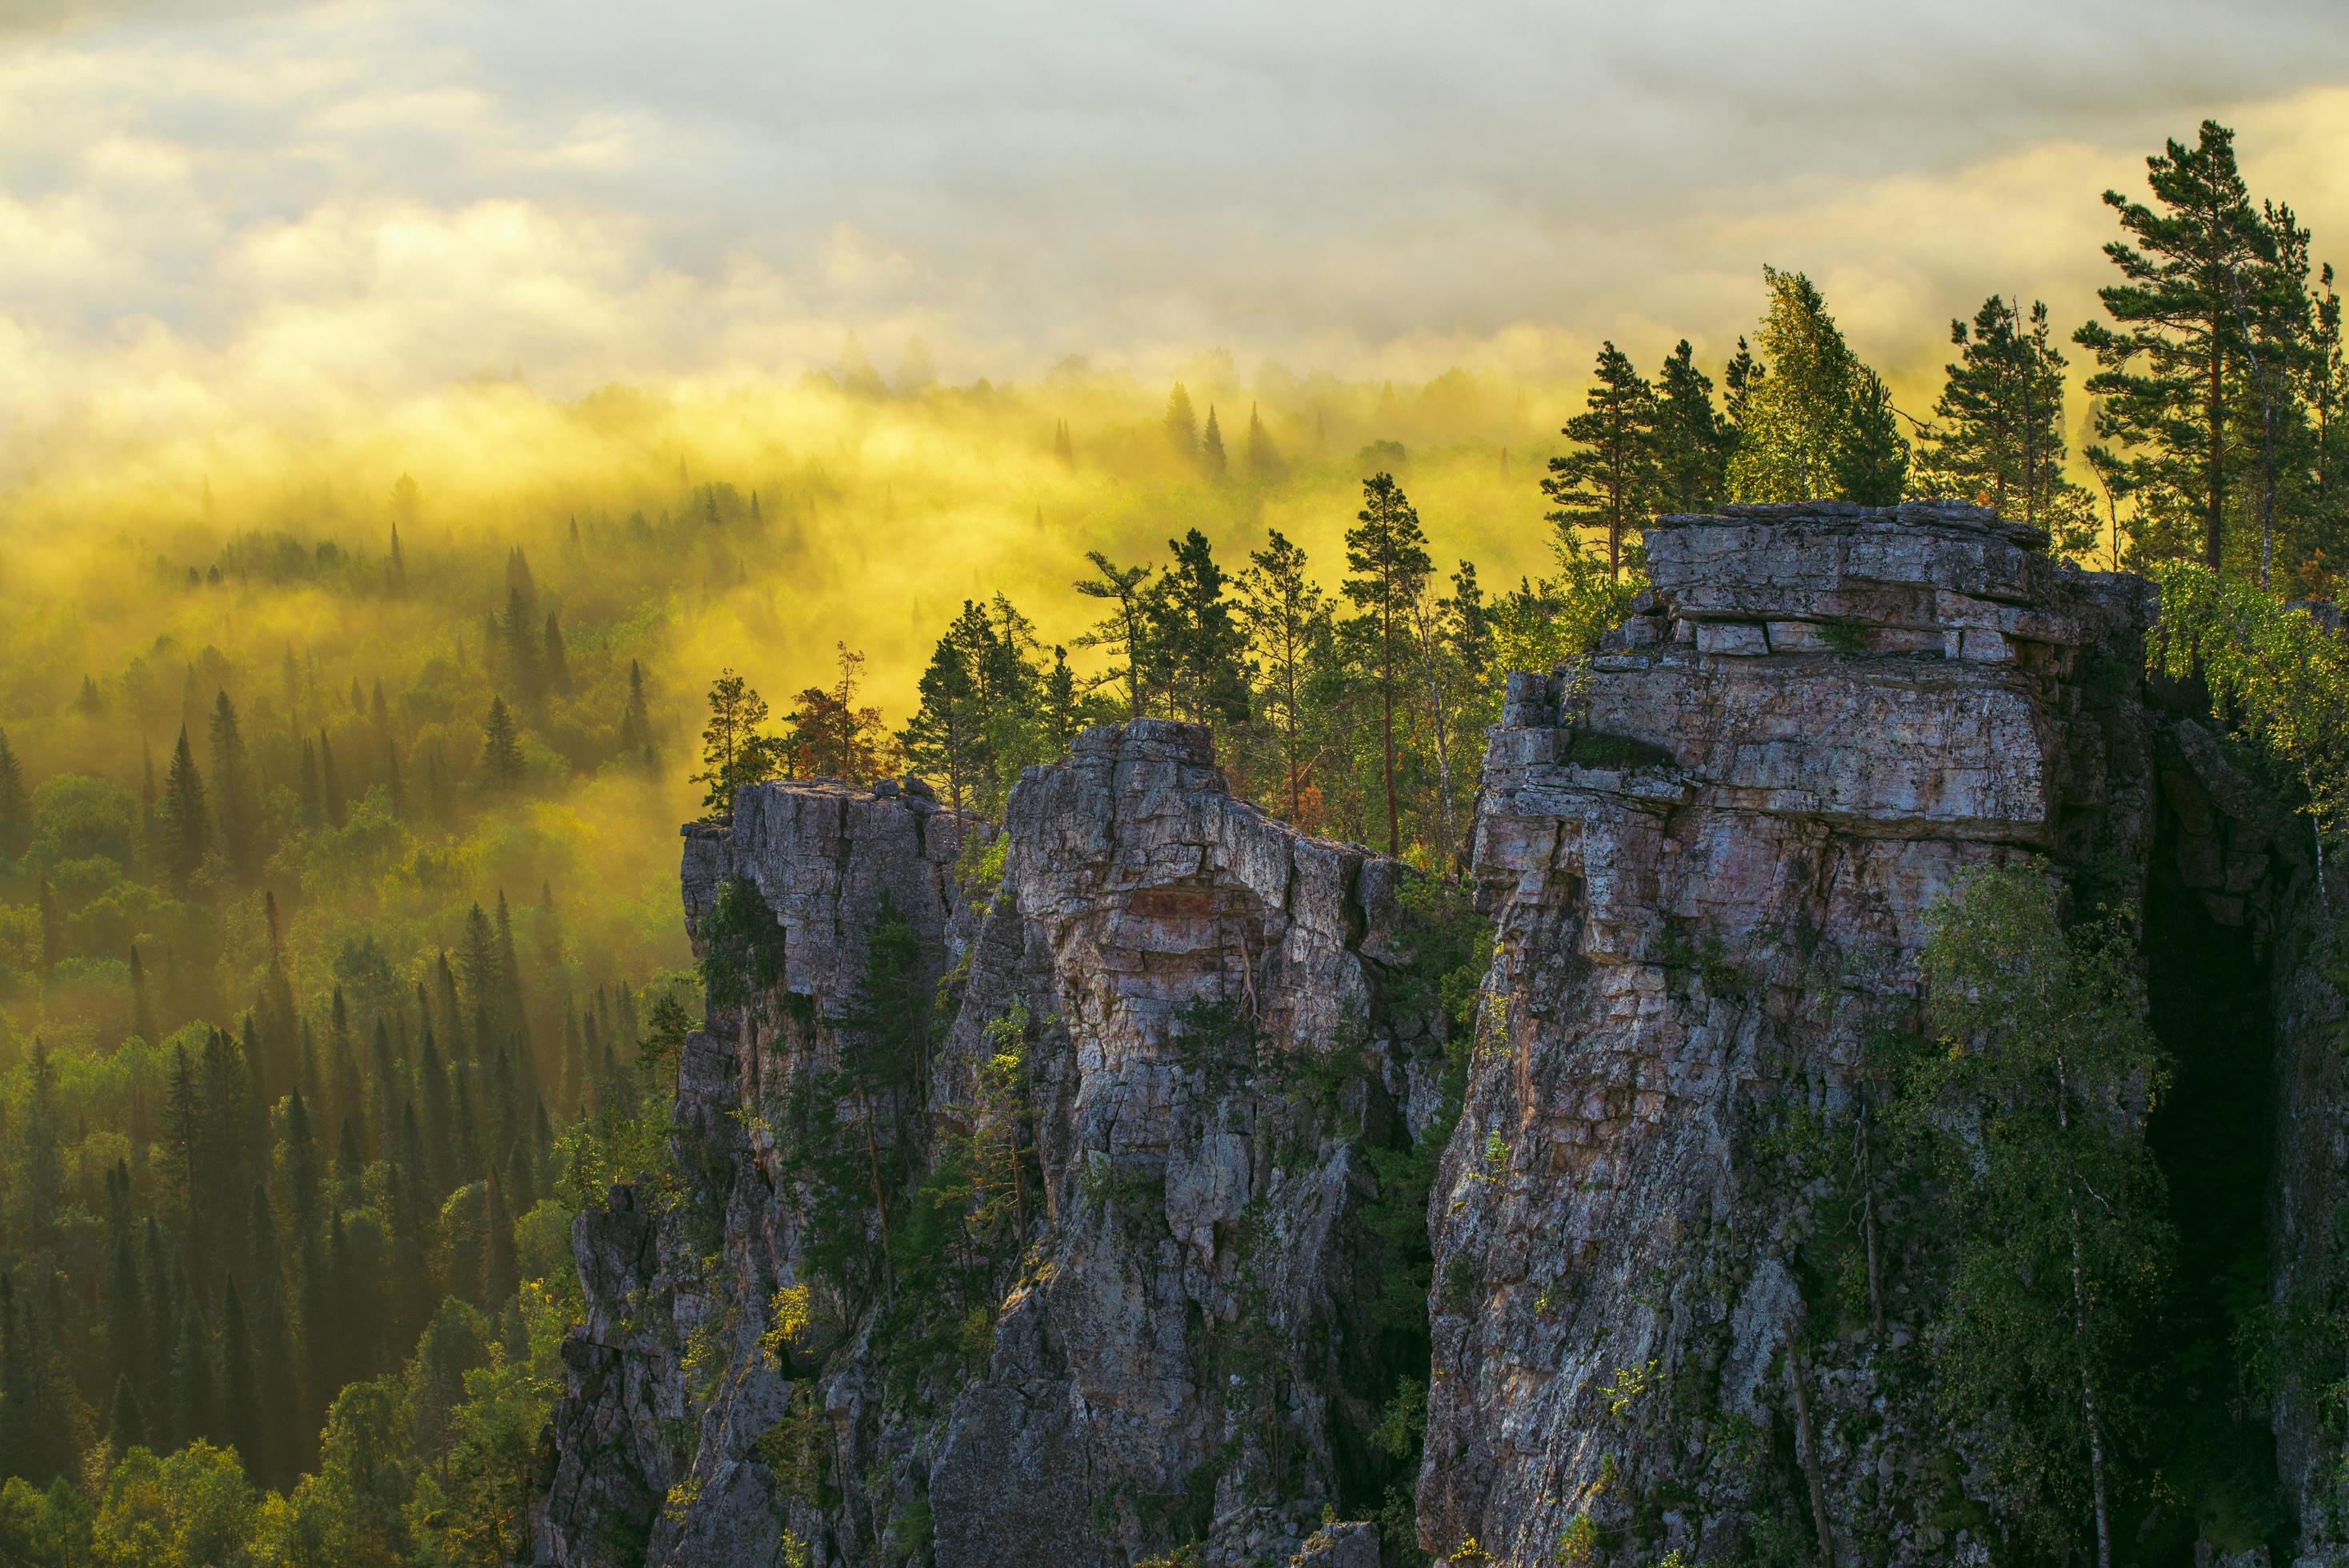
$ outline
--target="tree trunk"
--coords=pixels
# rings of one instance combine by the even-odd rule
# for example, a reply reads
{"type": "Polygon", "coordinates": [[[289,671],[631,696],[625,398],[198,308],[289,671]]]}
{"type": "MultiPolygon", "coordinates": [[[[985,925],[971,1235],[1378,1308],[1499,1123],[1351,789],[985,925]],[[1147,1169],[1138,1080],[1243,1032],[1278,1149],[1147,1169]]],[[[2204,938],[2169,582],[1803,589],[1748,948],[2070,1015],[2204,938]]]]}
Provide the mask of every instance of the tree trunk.
{"type": "Polygon", "coordinates": [[[1802,1356],[1790,1324],[1786,1346],[1787,1382],[1795,1417],[1798,1449],[1814,1515],[1823,1568],[1836,1568],[1837,1558],[1826,1503],[1826,1492],[1822,1470],[1819,1464],[1802,1356]]]}
{"type": "Polygon", "coordinates": [[[2223,484],[2223,412],[2221,323],[2215,311],[2209,324],[2210,351],[2205,413],[2208,446],[2205,533],[2205,564],[2216,574],[2221,568],[2223,484]]]}
{"type": "MultiPolygon", "coordinates": [[[[2111,1568],[2111,1538],[2106,1464],[2102,1442],[2098,1400],[2089,1357],[2087,1330],[2089,1311],[2085,1293],[2082,1226],[2076,1191],[2068,1171],[2065,1183],[2069,1222],[2075,1336],[2077,1349],[2083,1412],[2087,1432],[2097,1535],[2097,1568],[2111,1568]]],[[[2059,1127],[2069,1139],[2068,1071],[2060,1056],[2057,1060],[2059,1095],[2057,1102],[2059,1127]]]]}
{"type": "Polygon", "coordinates": [[[1382,660],[1381,685],[1382,710],[1383,779],[1389,826],[1389,855],[1400,857],[1399,808],[1395,794],[1395,760],[1393,733],[1393,663],[1391,613],[1382,617],[1382,660]]]}
{"type": "Polygon", "coordinates": [[[870,1181],[880,1224],[880,1251],[886,1304],[894,1307],[894,1271],[888,1246],[888,1212],[879,1164],[872,1104],[869,1094],[860,1088],[858,1100],[863,1120],[870,1181]]]}

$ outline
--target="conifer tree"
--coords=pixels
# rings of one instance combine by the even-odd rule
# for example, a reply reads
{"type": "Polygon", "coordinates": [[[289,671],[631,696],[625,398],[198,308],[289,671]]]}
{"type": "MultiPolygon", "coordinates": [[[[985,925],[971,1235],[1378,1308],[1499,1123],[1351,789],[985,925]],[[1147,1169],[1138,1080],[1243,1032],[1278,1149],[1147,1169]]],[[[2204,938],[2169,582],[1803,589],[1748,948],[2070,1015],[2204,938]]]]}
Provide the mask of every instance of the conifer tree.
{"type": "Polygon", "coordinates": [[[525,765],[517,730],[502,697],[493,696],[484,723],[481,771],[489,789],[502,792],[518,787],[523,776],[525,765]]]}
{"type": "Polygon", "coordinates": [[[1898,413],[1891,403],[1889,389],[1876,371],[1864,366],[1856,366],[1850,386],[1843,440],[1836,454],[1834,471],[1837,493],[1843,498],[1868,506],[1891,506],[1902,500],[1909,464],[1909,446],[1900,430],[1898,413]]]}
{"type": "Polygon", "coordinates": [[[1258,703],[1278,736],[1286,792],[1287,820],[1295,824],[1303,821],[1302,791],[1308,777],[1306,698],[1312,664],[1323,654],[1331,634],[1330,607],[1324,593],[1308,575],[1306,552],[1274,529],[1264,549],[1251,553],[1250,565],[1240,578],[1239,613],[1256,664],[1258,703]]]}
{"type": "Polygon", "coordinates": [[[118,1459],[131,1448],[150,1446],[150,1440],[144,1409],[129,1375],[126,1373],[118,1377],[110,1407],[108,1429],[108,1446],[112,1455],[118,1459]]]}
{"type": "Polygon", "coordinates": [[[222,1423],[228,1444],[238,1451],[250,1475],[258,1477],[265,1473],[265,1436],[253,1342],[235,1272],[231,1270],[225,1285],[221,1334],[222,1389],[224,1408],[222,1423]]]}
{"type": "Polygon", "coordinates": [[[2173,139],[2147,161],[2151,205],[2110,190],[2104,196],[2127,236],[2105,247],[2122,279],[2097,291],[2113,325],[2085,323],[2074,336],[2098,362],[2085,387],[2097,401],[2096,435],[2129,448],[2133,484],[2174,538],[2154,542],[2157,555],[2194,552],[2213,571],[2223,570],[2230,485],[2244,452],[2246,400],[2253,394],[2251,322],[2287,292],[2299,299],[2306,257],[2289,211],[2255,209],[2236,162],[2232,130],[2206,119],[2192,148],[2173,139]]]}
{"type": "Polygon", "coordinates": [[[1107,648],[1113,658],[1123,660],[1123,667],[1112,665],[1107,679],[1123,678],[1128,687],[1129,717],[1141,717],[1145,710],[1145,665],[1150,656],[1147,582],[1154,569],[1145,565],[1120,568],[1100,551],[1092,551],[1086,557],[1100,575],[1073,583],[1080,594],[1107,602],[1113,607],[1094,630],[1079,639],[1080,645],[1107,648]]]}
{"type": "Polygon", "coordinates": [[[347,820],[345,792],[331,745],[326,731],[322,728],[318,733],[317,742],[320,758],[321,793],[324,814],[328,824],[336,829],[344,827],[347,820]]]}
{"type": "Polygon", "coordinates": [[[163,823],[163,866],[175,892],[186,893],[201,868],[211,843],[212,827],[204,785],[190,749],[186,727],[181,727],[167,775],[161,810],[163,823]]]}
{"type": "Polygon", "coordinates": [[[217,1405],[217,1381],[212,1364],[212,1348],[194,1300],[182,1299],[172,1357],[171,1377],[175,1446],[200,1438],[218,1442],[222,1435],[217,1405]]]}
{"type": "Polygon", "coordinates": [[[1568,418],[1562,432],[1578,446],[1567,454],[1551,458],[1541,489],[1553,506],[1546,516],[1563,531],[1593,527],[1605,530],[1609,574],[1619,577],[1626,538],[1640,527],[1652,510],[1659,479],[1656,457],[1658,409],[1652,388],[1610,341],[1603,345],[1594,369],[1594,384],[1586,396],[1586,411],[1568,418]]]}
{"type": "MultiPolygon", "coordinates": [[[[22,854],[30,839],[31,815],[29,799],[21,767],[8,742],[5,729],[0,729],[0,858],[22,854]]],[[[151,790],[151,763],[149,771],[151,790]]]]}
{"type": "Polygon", "coordinates": [[[741,677],[727,667],[713,683],[708,696],[709,717],[702,733],[702,770],[691,776],[691,781],[705,785],[703,806],[714,818],[730,820],[737,789],[773,776],[780,760],[779,742],[760,731],[770,713],[765,700],[741,677]]]}
{"type": "Polygon", "coordinates": [[[2064,358],[2051,344],[2047,307],[2035,300],[2028,315],[2000,295],[1985,299],[1971,323],[1952,319],[1950,341],[1961,351],[1958,361],[1945,366],[1945,383],[1919,455],[1919,481],[1932,493],[1966,499],[2061,533],[2085,512],[2085,494],[2063,477],[2065,441],[2062,430],[2064,358]]]}
{"type": "Polygon", "coordinates": [[[1164,425],[1170,448],[1180,459],[1188,464],[1195,464],[1199,459],[1199,437],[1194,407],[1186,387],[1177,381],[1170,393],[1164,418],[1164,425]]]}
{"type": "Polygon", "coordinates": [[[1245,440],[1244,459],[1249,474],[1257,478],[1269,478],[1278,474],[1281,467],[1280,459],[1256,406],[1252,401],[1248,426],[1245,440]]]}
{"type": "Polygon", "coordinates": [[[940,638],[918,683],[919,707],[900,735],[900,742],[910,764],[926,774],[942,775],[947,783],[949,802],[957,812],[964,809],[966,785],[974,781],[984,757],[984,735],[978,691],[966,655],[952,634],[940,638]]]}
{"type": "Polygon", "coordinates": [[[1344,594],[1355,606],[1375,652],[1374,677],[1381,696],[1381,775],[1388,826],[1388,853],[1401,855],[1400,807],[1396,790],[1394,707],[1413,609],[1423,593],[1432,564],[1417,513],[1390,473],[1381,472],[1363,482],[1364,507],[1358,514],[1358,525],[1347,533],[1349,575],[1342,583],[1344,594]]]}
{"type": "Polygon", "coordinates": [[[543,666],[546,690],[556,695],[567,695],[572,688],[564,642],[560,629],[558,611],[549,610],[544,617],[543,645],[543,666]]]}
{"type": "Polygon", "coordinates": [[[145,970],[138,946],[134,942],[129,950],[129,972],[132,998],[132,1033],[150,1045],[159,1045],[161,1039],[153,1008],[145,970]]]}
{"type": "Polygon", "coordinates": [[[259,872],[258,803],[246,748],[233,704],[223,688],[218,692],[210,721],[212,798],[222,848],[232,872],[242,881],[252,882],[259,872]]]}
{"type": "Polygon", "coordinates": [[[1226,476],[1227,459],[1215,407],[1211,404],[1201,439],[1200,462],[1203,473],[1211,480],[1220,480],[1226,476]]]}
{"type": "Polygon", "coordinates": [[[640,662],[632,658],[629,666],[629,692],[617,726],[617,741],[623,752],[646,753],[652,744],[648,705],[644,687],[644,674],[640,662]]]}
{"type": "Polygon", "coordinates": [[[1224,575],[1203,532],[1192,528],[1181,541],[1168,541],[1174,561],[1161,578],[1149,606],[1153,643],[1164,661],[1172,702],[1177,713],[1195,723],[1242,723],[1249,715],[1245,634],[1234,620],[1224,589],[1224,575]]]}
{"type": "Polygon", "coordinates": [[[1714,406],[1713,383],[1694,366],[1691,344],[1683,337],[1664,362],[1656,383],[1655,437],[1657,500],[1663,510],[1679,513],[1703,513],[1714,510],[1723,499],[1728,459],[1735,439],[1735,428],[1714,406]]]}

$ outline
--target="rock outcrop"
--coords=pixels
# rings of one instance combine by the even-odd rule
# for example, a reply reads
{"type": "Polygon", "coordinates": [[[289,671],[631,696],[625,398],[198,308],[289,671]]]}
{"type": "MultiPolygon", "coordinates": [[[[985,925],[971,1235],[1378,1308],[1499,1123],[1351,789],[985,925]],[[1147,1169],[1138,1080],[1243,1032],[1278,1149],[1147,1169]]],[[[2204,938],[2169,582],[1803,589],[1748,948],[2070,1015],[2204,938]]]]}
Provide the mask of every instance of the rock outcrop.
{"type": "MultiPolygon", "coordinates": [[[[723,903],[774,944],[755,994],[714,1008],[679,1062],[674,1191],[620,1191],[574,1232],[590,1315],[572,1341],[533,1542],[540,1563],[777,1562],[789,1535],[819,1564],[1133,1564],[1183,1546],[1196,1563],[1649,1563],[1680,1549],[1692,1561],[1916,1565],[1992,1561],[1996,1491],[1928,1403],[1920,1358],[1940,1307],[1901,1256],[1916,1192],[1880,1175],[1886,1034],[1915,1030],[1926,911],[1972,868],[2028,858],[2054,864],[2079,903],[2139,908],[2183,986],[2260,998],[2232,1026],[2153,986],[2175,1054],[2229,1026],[2242,1055],[2201,1066],[2211,1094],[2257,1080],[2274,1158],[2247,1178],[2267,1211],[2278,1306],[2339,1288],[2330,1220],[2344,1162],[2338,999],[2313,963],[2317,900],[2302,830],[2206,731],[2145,687],[2146,584],[2057,564],[2040,532],[1961,505],[1816,505],[1661,519],[1645,536],[1651,586],[1593,659],[1567,671],[1514,676],[1485,758],[1471,871],[1491,963],[1397,862],[1295,832],[1227,793],[1201,729],[1153,720],[1086,732],[1065,762],[1028,771],[998,829],[943,809],[916,784],[770,783],[742,793],[730,825],[688,828],[684,903],[705,951],[723,903]],[[876,1047],[875,951],[887,947],[892,994],[922,1000],[919,1068],[895,1084],[842,1077],[876,1047]],[[1396,1470],[1423,1386],[1425,1448],[1415,1479],[1396,1470]]],[[[2283,1490],[2312,1511],[2330,1481],[2316,1377],[2286,1370],[2270,1409],[2209,1418],[2273,1425],[2283,1490]]]]}
{"type": "MultiPolygon", "coordinates": [[[[1035,1562],[1118,1565],[1191,1539],[1216,1563],[1311,1550],[1313,1562],[1375,1562],[1375,1532],[1315,1532],[1326,1510],[1391,1477],[1368,1439],[1396,1373],[1374,1315],[1382,1259],[1362,1210],[1376,1191],[1364,1142],[1406,1147],[1431,1110],[1448,1023],[1430,987],[1417,983],[1397,863],[1292,831],[1226,792],[1201,728],[1151,720],[1083,734],[1064,764],[1031,770],[1011,795],[997,863],[978,850],[988,831],[908,789],[781,782],[743,791],[730,828],[688,828],[685,905],[698,930],[729,883],[781,928],[776,993],[713,1015],[680,1064],[677,1148],[688,1189],[654,1234],[629,1191],[576,1228],[591,1321],[565,1350],[572,1376],[535,1549],[546,1563],[771,1562],[787,1529],[823,1563],[903,1563],[930,1550],[942,1568],[1035,1562]],[[886,1300],[870,1279],[827,1277],[810,1262],[805,1216],[819,1199],[780,1109],[792,1088],[860,1047],[851,1024],[885,895],[916,952],[915,983],[943,1002],[926,1083],[875,1122],[932,1177],[967,1152],[1007,1039],[1022,1055],[1008,1143],[1019,1170],[998,1256],[936,1273],[936,1301],[886,1300]],[[806,1284],[817,1306],[812,1343],[776,1357],[760,1345],[776,1291],[806,1284]]],[[[901,1274],[914,1266],[905,1210],[926,1200],[900,1193],[891,1247],[901,1274]]],[[[856,1221],[879,1248],[876,1206],[856,1221]]]]}
{"type": "Polygon", "coordinates": [[[2150,729],[2134,693],[2144,601],[2135,583],[2057,568],[2039,535],[1966,507],[1817,507],[1663,519],[1646,534],[1652,587],[1585,672],[1515,677],[1486,760],[1474,870],[1498,934],[1475,1068],[1432,1211],[1437,1264],[1433,1389],[1419,1504],[1423,1540],[1447,1552],[1470,1536],[1504,1562],[1542,1562],[1580,1517],[1652,1554],[1728,1555],[1761,1530],[1819,1554],[1812,1502],[1768,1460],[1789,1429],[1825,1488],[1830,1532],[1878,1543],[1868,1560],[1945,1563],[1980,1550],[1930,1521],[1943,1487],[1930,1417],[1908,1408],[1879,1353],[1910,1342],[1931,1308],[1895,1287],[1851,1325],[1812,1326],[1832,1357],[1806,1367],[1785,1352],[1819,1294],[1820,1209],[1850,1183],[1796,1172],[1768,1143],[1791,1108],[1836,1132],[1836,1168],[1864,1153],[1870,1033],[1910,1023],[1924,910],[1970,867],[2030,853],[2081,867],[2142,865],[2150,826],[2150,729]]]}

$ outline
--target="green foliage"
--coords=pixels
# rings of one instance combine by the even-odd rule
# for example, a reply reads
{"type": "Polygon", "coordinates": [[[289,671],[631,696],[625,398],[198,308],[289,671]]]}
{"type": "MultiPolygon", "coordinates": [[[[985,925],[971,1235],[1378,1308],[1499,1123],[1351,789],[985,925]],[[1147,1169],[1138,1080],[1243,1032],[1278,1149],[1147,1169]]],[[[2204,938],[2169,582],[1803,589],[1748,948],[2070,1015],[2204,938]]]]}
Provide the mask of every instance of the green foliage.
{"type": "Polygon", "coordinates": [[[736,1011],[772,993],[783,981],[784,941],[781,925],[754,886],[744,878],[730,877],[719,882],[711,906],[698,926],[702,953],[697,965],[703,985],[706,1006],[712,1011],[736,1011]]]}
{"type": "Polygon", "coordinates": [[[1899,500],[1908,461],[1907,443],[1897,428],[1880,378],[1857,359],[1826,307],[1823,297],[1805,274],[1764,268],[1769,303],[1755,338],[1762,362],[1745,378],[1737,446],[1726,477],[1732,499],[1743,502],[1789,501],[1830,498],[1883,504],[1899,500]]]}
{"type": "Polygon", "coordinates": [[[2199,563],[2170,561],[2153,569],[2160,593],[2161,620],[2147,645],[2149,669],[2176,680],[2199,676],[2238,735],[2274,762],[2298,791],[2322,845],[2339,846],[2349,829],[2349,641],[2302,607],[2286,605],[2249,582],[2224,578],[2199,563]]]}
{"type": "Polygon", "coordinates": [[[2162,1180],[2139,1134],[2143,1108],[2164,1088],[2163,1058],[2147,1028],[2131,933],[2116,916],[2064,930],[2052,882],[2027,866],[1977,872],[1931,912],[1923,963],[1930,1023],[1939,1048],[1910,1067],[1902,1091],[1901,1119],[1929,1151],[1951,1208],[1945,1233],[1954,1238],[1943,1326],[1932,1350],[1933,1392],[1948,1420],[1983,1435],[1992,1479],[2011,1527],[2049,1552],[2078,1548],[2112,1497],[2112,1477],[2140,1437],[2139,1389],[2128,1375],[2173,1243],[2164,1215],[2162,1180]]]}

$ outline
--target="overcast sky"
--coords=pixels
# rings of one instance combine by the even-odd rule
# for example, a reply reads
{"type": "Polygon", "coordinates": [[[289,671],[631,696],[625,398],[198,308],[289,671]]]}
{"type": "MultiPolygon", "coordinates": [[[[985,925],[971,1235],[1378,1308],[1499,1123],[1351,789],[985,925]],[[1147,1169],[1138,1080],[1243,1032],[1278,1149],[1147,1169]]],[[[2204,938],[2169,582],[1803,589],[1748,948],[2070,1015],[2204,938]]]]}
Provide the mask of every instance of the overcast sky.
{"type": "Polygon", "coordinates": [[[2143,154],[2213,113],[2236,125],[2256,191],[2293,201],[2326,255],[2349,255],[2349,26],[2339,0],[1975,0],[1965,5],[1803,0],[1582,5],[842,3],[782,6],[606,0],[304,5],[214,0],[0,0],[0,403],[17,435],[100,401],[123,422],[312,407],[323,397],[390,397],[510,366],[561,395],[616,378],[781,369],[835,362],[852,328],[885,373],[916,334],[949,378],[1030,374],[1069,352],[1158,371],[1203,346],[1344,371],[1430,372],[1454,361],[1549,373],[1578,367],[1601,335],[1652,351],[1685,331],[1713,358],[1754,314],[1762,263],[1809,269],[1864,349],[1894,365],[1938,363],[1943,323],[1994,288],[2046,295],[2066,327],[2089,307],[2112,225],[2096,195],[2116,181],[2141,188],[2143,154]]]}

